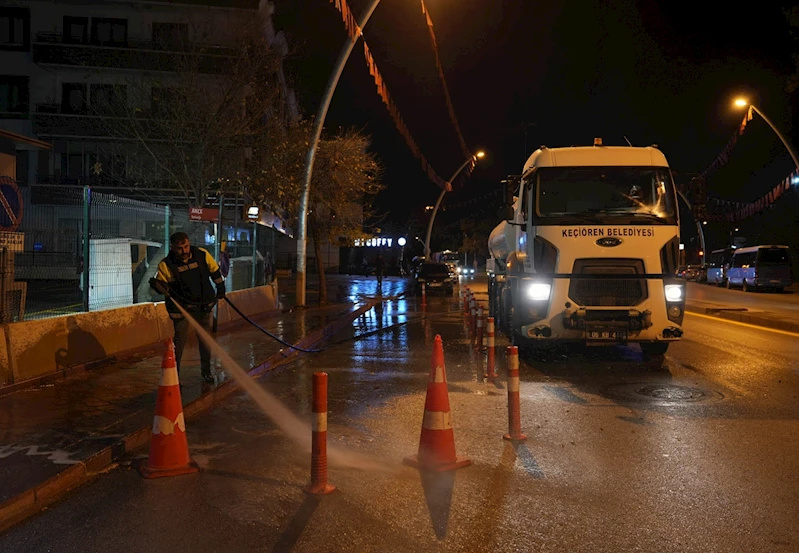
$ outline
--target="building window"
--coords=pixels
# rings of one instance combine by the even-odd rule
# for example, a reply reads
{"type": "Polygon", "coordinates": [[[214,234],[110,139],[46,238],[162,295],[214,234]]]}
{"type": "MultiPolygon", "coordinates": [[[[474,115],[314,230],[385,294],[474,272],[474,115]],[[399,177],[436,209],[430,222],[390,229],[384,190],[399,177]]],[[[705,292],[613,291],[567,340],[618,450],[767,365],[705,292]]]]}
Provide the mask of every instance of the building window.
{"type": "Polygon", "coordinates": [[[0,10],[0,50],[26,51],[30,49],[30,10],[27,8],[20,8],[2,7],[0,10]]]}
{"type": "Polygon", "coordinates": [[[29,108],[29,77],[21,76],[16,76],[0,75],[0,117],[11,118],[24,118],[28,116],[29,108]]]}
{"type": "Polygon", "coordinates": [[[126,19],[108,18],[92,18],[91,27],[92,43],[107,46],[127,46],[127,31],[128,23],[126,19]]]}
{"type": "Polygon", "coordinates": [[[61,153],[61,176],[70,179],[77,180],[84,176],[83,155],[79,153],[73,154],[61,153]]]}
{"type": "Polygon", "coordinates": [[[62,83],[62,102],[61,109],[62,113],[71,114],[83,114],[86,110],[86,85],[81,83],[62,83]]]}
{"type": "Polygon", "coordinates": [[[102,84],[92,84],[90,89],[91,95],[91,103],[93,111],[106,114],[115,114],[121,117],[127,105],[127,89],[125,85],[102,84]]]}
{"type": "Polygon", "coordinates": [[[80,17],[64,16],[63,21],[63,42],[73,44],[84,44],[88,43],[88,35],[89,21],[87,17],[80,17]]]}
{"type": "Polygon", "coordinates": [[[184,23],[161,23],[155,22],[152,26],[152,39],[154,49],[176,51],[185,50],[188,43],[188,25],[184,23]]]}
{"type": "Polygon", "coordinates": [[[177,118],[181,112],[185,102],[185,98],[179,89],[170,87],[152,87],[151,106],[153,117],[161,119],[170,119],[177,118]]]}

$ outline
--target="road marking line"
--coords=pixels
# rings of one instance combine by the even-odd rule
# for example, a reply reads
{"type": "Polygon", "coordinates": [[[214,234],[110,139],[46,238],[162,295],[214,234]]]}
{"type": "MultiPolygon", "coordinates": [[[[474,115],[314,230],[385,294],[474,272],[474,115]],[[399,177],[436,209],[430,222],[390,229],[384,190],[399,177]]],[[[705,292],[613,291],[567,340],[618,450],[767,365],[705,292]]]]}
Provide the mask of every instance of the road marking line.
{"type": "Polygon", "coordinates": [[[755,325],[738,321],[735,321],[719,317],[711,316],[688,311],[685,311],[686,314],[707,319],[725,322],[731,324],[745,327],[758,329],[794,337],[799,337],[799,333],[755,325]]]}

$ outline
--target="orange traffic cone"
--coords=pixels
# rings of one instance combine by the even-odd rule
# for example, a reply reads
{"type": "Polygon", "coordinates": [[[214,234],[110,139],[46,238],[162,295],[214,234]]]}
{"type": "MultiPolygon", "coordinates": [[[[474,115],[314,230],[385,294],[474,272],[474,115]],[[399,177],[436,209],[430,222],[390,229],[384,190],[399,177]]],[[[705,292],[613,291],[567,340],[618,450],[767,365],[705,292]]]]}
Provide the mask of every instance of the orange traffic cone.
{"type": "Polygon", "coordinates": [[[427,390],[424,417],[422,427],[418,454],[404,459],[404,463],[419,469],[436,472],[449,471],[470,465],[471,461],[467,459],[460,459],[456,457],[454,439],[448,395],[442,340],[440,335],[436,335],[427,390]]]}
{"type": "Polygon", "coordinates": [[[157,396],[149,455],[147,461],[139,466],[139,471],[144,478],[152,478],[174,476],[196,472],[200,469],[189,457],[187,438],[185,432],[185,424],[173,342],[171,338],[167,340],[167,348],[163,358],[161,378],[157,396]]]}

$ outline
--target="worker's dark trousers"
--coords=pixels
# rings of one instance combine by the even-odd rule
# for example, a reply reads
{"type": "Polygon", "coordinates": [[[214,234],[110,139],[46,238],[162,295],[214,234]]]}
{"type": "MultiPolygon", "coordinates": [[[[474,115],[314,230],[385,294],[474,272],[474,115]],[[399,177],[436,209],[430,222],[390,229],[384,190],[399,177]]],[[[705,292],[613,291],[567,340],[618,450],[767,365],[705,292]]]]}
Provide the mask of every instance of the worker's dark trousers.
{"type": "MultiPolygon", "coordinates": [[[[178,372],[180,372],[182,354],[189,335],[190,325],[189,321],[183,317],[179,319],[173,319],[174,329],[174,337],[176,361],[178,372]]],[[[210,374],[210,368],[211,354],[210,350],[203,341],[198,336],[201,365],[201,375],[205,376],[210,374]]],[[[202,327],[210,333],[211,331],[210,323],[211,319],[211,313],[203,311],[189,311],[189,313],[202,327]]]]}

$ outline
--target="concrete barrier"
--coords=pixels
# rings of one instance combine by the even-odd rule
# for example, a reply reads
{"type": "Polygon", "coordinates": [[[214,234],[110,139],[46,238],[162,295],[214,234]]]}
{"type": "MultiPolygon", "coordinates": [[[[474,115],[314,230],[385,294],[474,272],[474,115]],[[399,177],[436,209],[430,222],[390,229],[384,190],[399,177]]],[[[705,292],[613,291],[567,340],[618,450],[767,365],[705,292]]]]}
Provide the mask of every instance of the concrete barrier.
{"type": "Polygon", "coordinates": [[[7,326],[8,338],[7,342],[9,349],[7,354],[11,361],[14,382],[30,379],[57,371],[60,367],[64,366],[62,361],[67,361],[72,353],[70,350],[68,320],[74,321],[74,317],[59,317],[55,318],[13,323],[7,326]]]}
{"type": "Polygon", "coordinates": [[[123,308],[79,314],[67,318],[71,353],[77,362],[73,363],[66,363],[67,366],[91,362],[132,350],[158,342],[160,338],[159,323],[154,303],[143,303],[123,308]],[[79,348],[81,352],[74,352],[75,347],[79,348]]]}
{"type": "MultiPolygon", "coordinates": [[[[138,304],[122,308],[9,324],[0,327],[0,386],[15,384],[75,367],[92,365],[127,352],[153,345],[174,335],[173,325],[163,302],[138,304]]],[[[230,292],[230,298],[248,317],[277,309],[277,281],[270,285],[230,292]]],[[[219,309],[218,328],[242,319],[223,301],[219,309]]]]}

